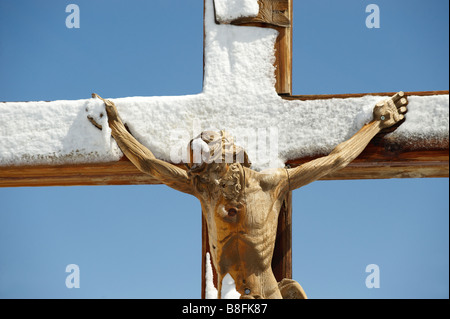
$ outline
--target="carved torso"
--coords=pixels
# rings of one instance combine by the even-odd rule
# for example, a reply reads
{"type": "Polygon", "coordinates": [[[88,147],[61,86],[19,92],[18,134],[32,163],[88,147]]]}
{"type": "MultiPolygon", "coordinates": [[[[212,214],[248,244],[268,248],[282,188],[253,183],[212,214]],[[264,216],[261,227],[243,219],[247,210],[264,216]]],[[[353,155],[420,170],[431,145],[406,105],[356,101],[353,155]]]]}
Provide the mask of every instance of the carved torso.
{"type": "MultiPolygon", "coordinates": [[[[374,120],[364,126],[352,138],[340,144],[327,156],[310,161],[292,169],[278,169],[259,173],[249,169],[251,164],[244,149],[235,145],[232,138],[225,132],[203,132],[189,143],[188,149],[190,156],[186,171],[176,166],[158,159],[132,136],[121,121],[114,103],[108,100],[104,100],[112,135],[125,155],[143,172],[152,176],[161,182],[175,189],[195,196],[200,200],[208,228],[211,256],[218,274],[219,299],[222,280],[226,274],[230,274],[235,281],[237,290],[243,297],[266,298],[307,298],[299,284],[292,280],[283,279],[278,285],[271,269],[271,263],[276,235],[279,212],[284,198],[288,192],[306,185],[346,166],[361,153],[373,137],[382,131],[404,120],[408,102],[403,92],[399,92],[391,98],[377,104],[374,110],[374,120]],[[196,156],[200,150],[202,161],[197,162],[196,156]]],[[[95,120],[88,117],[95,126],[101,128],[95,120]]]]}
{"type": "Polygon", "coordinates": [[[266,298],[272,297],[281,298],[276,281],[271,269],[271,263],[276,236],[278,216],[284,198],[279,189],[284,184],[275,178],[281,179],[286,176],[282,169],[278,174],[265,175],[243,167],[239,164],[232,164],[228,167],[223,165],[213,164],[205,172],[192,179],[200,200],[208,228],[211,256],[219,277],[219,292],[221,280],[226,274],[230,274],[235,281],[237,291],[243,295],[266,298]],[[264,179],[270,176],[270,180],[264,179]]]}

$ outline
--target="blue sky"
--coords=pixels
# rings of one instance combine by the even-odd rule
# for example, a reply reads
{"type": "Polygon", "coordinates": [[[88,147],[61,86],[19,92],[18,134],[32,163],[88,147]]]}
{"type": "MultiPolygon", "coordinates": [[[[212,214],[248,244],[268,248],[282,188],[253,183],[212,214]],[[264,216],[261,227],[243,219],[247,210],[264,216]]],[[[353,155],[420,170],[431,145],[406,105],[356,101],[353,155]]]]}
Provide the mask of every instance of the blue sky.
{"type": "MultiPolygon", "coordinates": [[[[165,186],[0,188],[0,298],[199,298],[201,275],[201,218],[200,205],[195,198],[176,192],[165,186]],[[80,289],[67,289],[65,267],[76,263],[80,269],[80,289]]],[[[110,97],[196,94],[202,91],[203,4],[201,0],[136,0],[120,1],[0,0],[0,101],[86,99],[93,92],[110,97]],[[76,3],[81,12],[79,29],[66,29],[66,5],[76,3]]],[[[448,179],[397,179],[389,180],[316,182],[293,192],[293,273],[310,298],[449,298],[449,186],[448,179]],[[376,263],[380,269],[380,289],[367,289],[365,267],[376,263]]],[[[294,8],[293,94],[354,93],[396,91],[449,90],[449,2],[444,0],[421,1],[295,0],[294,8]],[[367,29],[365,7],[372,2],[381,9],[381,28],[367,29]]]]}

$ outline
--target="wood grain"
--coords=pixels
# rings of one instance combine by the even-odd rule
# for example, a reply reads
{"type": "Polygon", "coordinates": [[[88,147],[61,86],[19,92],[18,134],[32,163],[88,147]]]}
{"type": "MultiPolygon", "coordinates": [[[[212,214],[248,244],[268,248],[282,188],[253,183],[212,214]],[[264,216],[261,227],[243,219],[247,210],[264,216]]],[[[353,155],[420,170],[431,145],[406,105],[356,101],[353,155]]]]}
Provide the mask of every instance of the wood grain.
{"type": "Polygon", "coordinates": [[[236,19],[230,22],[231,24],[238,25],[242,25],[248,23],[262,23],[268,25],[280,27],[290,27],[292,19],[290,16],[290,11],[291,5],[292,0],[258,0],[259,8],[259,14],[255,17],[244,17],[236,19]]]}
{"type": "MultiPolygon", "coordinates": [[[[206,267],[208,266],[206,263],[206,254],[211,252],[210,251],[209,238],[207,224],[204,215],[203,211],[201,215],[202,229],[202,236],[201,234],[202,242],[202,249],[201,276],[201,298],[204,299],[206,298],[206,267]]],[[[213,282],[215,287],[217,288],[218,284],[217,280],[218,278],[216,270],[214,266],[212,266],[213,276],[213,282]]]]}
{"type": "MultiPolygon", "coordinates": [[[[371,142],[364,152],[348,166],[336,173],[326,176],[323,180],[403,178],[444,177],[449,177],[449,140],[429,141],[410,141],[405,145],[393,142],[383,136],[379,136],[371,142]]],[[[0,168],[0,187],[49,186],[118,185],[159,184],[156,179],[139,171],[128,159],[124,158],[118,162],[90,164],[68,165],[10,166],[0,168]]],[[[245,24],[251,26],[271,27],[278,30],[280,34],[276,45],[276,90],[284,99],[295,100],[339,99],[361,97],[365,95],[391,96],[395,93],[338,94],[334,95],[292,95],[292,23],[289,27],[269,26],[254,22],[245,24]]],[[[289,193],[280,212],[277,235],[272,263],[272,269],[277,280],[292,277],[292,224],[292,193],[289,193]]],[[[204,297],[205,256],[209,249],[208,233],[205,220],[202,213],[202,297],[204,297]]],[[[318,154],[317,156],[301,158],[290,161],[286,164],[295,167],[326,154],[318,154]]],[[[427,92],[410,92],[406,95],[427,96],[441,94],[448,94],[448,91],[429,91],[427,92]]],[[[292,22],[292,1],[289,0],[289,15],[292,22]]]]}
{"type": "Polygon", "coordinates": [[[159,184],[157,180],[150,176],[142,173],[127,159],[125,158],[117,162],[87,164],[71,165],[47,165],[25,166],[12,166],[0,167],[0,187],[31,187],[54,186],[77,186],[100,185],[128,185],[151,184],[159,184]]]}
{"type": "MultiPolygon", "coordinates": [[[[449,177],[449,141],[448,137],[443,139],[411,139],[405,142],[394,141],[386,137],[385,134],[381,134],[374,138],[358,158],[357,158],[345,168],[338,172],[326,176],[321,180],[338,180],[371,179],[414,178],[426,178],[449,177]]],[[[307,95],[283,96],[284,99],[291,100],[318,100],[335,99],[358,98],[368,95],[375,96],[391,96],[396,93],[390,92],[377,93],[339,94],[317,95],[307,95]]],[[[450,91],[420,91],[418,92],[406,92],[407,97],[416,96],[448,95],[450,91]]],[[[288,161],[287,165],[294,167],[329,154],[317,154],[316,156],[306,157],[288,161]]]]}
{"type": "MultiPolygon", "coordinates": [[[[343,170],[323,178],[325,180],[368,179],[413,178],[440,177],[449,177],[449,140],[411,140],[407,143],[399,144],[391,141],[380,135],[372,141],[362,154],[343,170]]],[[[140,172],[128,159],[124,158],[120,161],[107,163],[68,165],[5,166],[0,167],[0,187],[61,186],[104,185],[119,185],[158,184],[157,180],[140,172]]],[[[318,95],[284,96],[284,98],[291,100],[295,99],[304,100],[360,97],[368,94],[341,94],[339,95],[318,95]]],[[[328,154],[318,154],[313,157],[307,157],[291,160],[287,164],[294,167],[328,154]]],[[[443,94],[448,95],[449,91],[428,91],[426,92],[408,92],[407,96],[427,96],[443,94]]],[[[383,96],[392,96],[394,93],[369,93],[370,95],[383,96]]],[[[181,164],[179,167],[184,168],[181,164]]]]}
{"type": "MultiPolygon", "coordinates": [[[[449,177],[449,160],[448,141],[443,149],[410,151],[386,152],[386,149],[382,146],[371,143],[362,154],[345,168],[335,173],[329,174],[320,180],[344,180],[367,179],[382,179],[405,178],[441,178],[449,177]]],[[[321,156],[297,159],[287,162],[292,168],[302,164],[321,156]]]]}
{"type": "MultiPolygon", "coordinates": [[[[283,27],[254,22],[243,24],[247,26],[267,27],[276,29],[279,33],[275,46],[275,70],[276,82],[275,87],[278,94],[283,95],[290,95],[292,92],[292,23],[293,14],[292,7],[293,3],[292,0],[278,2],[278,4],[284,4],[284,8],[276,8],[279,9],[288,10],[288,15],[291,22],[290,27],[283,27]]],[[[272,261],[272,269],[277,281],[280,281],[285,278],[292,278],[292,252],[291,248],[292,242],[292,193],[289,192],[280,212],[276,237],[274,253],[272,261]]],[[[206,283],[205,279],[206,269],[206,254],[210,253],[209,236],[206,221],[202,213],[202,251],[201,284],[201,297],[205,299],[205,291],[206,283]]],[[[214,266],[213,268],[214,287],[219,287],[218,280],[218,275],[214,266]]]]}
{"type": "MultiPolygon", "coordinates": [[[[353,98],[357,98],[369,95],[370,96],[392,96],[398,92],[383,92],[381,93],[363,93],[341,94],[333,94],[311,95],[294,95],[280,96],[287,100],[312,100],[333,99],[340,99],[353,98]]],[[[411,96],[423,96],[444,95],[448,95],[450,91],[446,90],[441,90],[439,91],[423,91],[405,92],[406,96],[410,97],[411,96]]]]}
{"type": "Polygon", "coordinates": [[[243,20],[239,20],[239,26],[249,26],[267,28],[272,28],[278,31],[279,33],[275,46],[275,72],[276,82],[275,87],[278,94],[288,96],[292,94],[292,56],[293,22],[293,0],[287,0],[283,1],[277,1],[275,8],[282,9],[289,18],[290,24],[285,26],[277,26],[261,22],[250,21],[252,19],[243,20]]]}
{"type": "Polygon", "coordinates": [[[276,239],[272,263],[272,269],[276,279],[279,282],[286,278],[291,279],[293,275],[292,272],[292,192],[289,192],[280,211],[278,223],[276,239]]]}

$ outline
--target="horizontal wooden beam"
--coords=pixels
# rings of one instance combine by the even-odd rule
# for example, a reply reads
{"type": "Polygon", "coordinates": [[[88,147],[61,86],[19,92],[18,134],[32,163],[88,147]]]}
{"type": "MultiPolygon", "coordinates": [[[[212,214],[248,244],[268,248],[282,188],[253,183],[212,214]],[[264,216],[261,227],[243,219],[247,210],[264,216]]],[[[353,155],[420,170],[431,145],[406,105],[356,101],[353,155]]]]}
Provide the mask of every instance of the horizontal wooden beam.
{"type": "MultiPolygon", "coordinates": [[[[326,176],[324,180],[380,179],[399,178],[422,178],[449,177],[449,140],[431,141],[408,141],[408,145],[398,144],[382,136],[377,136],[369,145],[365,151],[346,168],[334,174],[326,176]]],[[[125,185],[160,184],[157,180],[140,172],[134,165],[125,158],[117,162],[72,165],[9,166],[0,168],[0,187],[66,186],[103,185],[125,185]]],[[[296,99],[301,100],[360,97],[365,95],[390,96],[394,93],[370,93],[368,94],[315,95],[285,96],[283,98],[292,100],[296,99]]],[[[316,158],[328,154],[319,154],[314,157],[308,157],[291,160],[287,164],[294,167],[316,158]]],[[[449,94],[449,91],[433,91],[429,92],[408,92],[408,96],[418,95],[425,96],[443,94],[449,94]]]]}
{"type": "MultiPolygon", "coordinates": [[[[372,141],[361,155],[345,168],[333,174],[327,175],[323,180],[379,179],[402,178],[426,178],[449,177],[449,141],[448,137],[444,140],[435,141],[427,140],[411,140],[405,145],[394,142],[380,135],[372,141]]],[[[320,95],[301,95],[281,96],[285,99],[290,100],[301,100],[303,101],[312,100],[359,98],[368,95],[375,96],[392,96],[397,92],[385,92],[383,93],[371,93],[320,95]]],[[[450,91],[422,91],[418,92],[406,92],[406,96],[421,96],[448,95],[450,91]]],[[[316,156],[297,159],[287,162],[289,166],[294,167],[328,154],[319,154],[316,156]]]]}
{"type": "MultiPolygon", "coordinates": [[[[342,180],[365,179],[380,179],[403,178],[428,178],[449,177],[449,161],[448,140],[446,149],[422,150],[418,150],[410,151],[401,149],[389,150],[388,143],[383,144],[383,140],[376,142],[372,142],[361,155],[345,168],[335,173],[328,175],[321,180],[342,180]]],[[[321,156],[310,157],[289,161],[287,164],[294,167],[302,164],[321,156]]]]}
{"type": "Polygon", "coordinates": [[[56,186],[77,186],[100,185],[129,185],[152,184],[160,184],[157,180],[148,175],[141,173],[128,159],[124,158],[117,162],[70,165],[48,165],[26,166],[16,166],[0,167],[0,187],[15,187],[56,186]]]}
{"type": "MultiPolygon", "coordinates": [[[[125,158],[120,161],[109,163],[49,166],[50,165],[28,166],[16,166],[0,167],[0,187],[23,187],[56,186],[120,185],[160,184],[157,180],[140,172],[125,158]]],[[[390,151],[378,143],[371,143],[365,151],[346,168],[336,173],[326,176],[323,180],[381,179],[398,178],[414,178],[449,177],[449,149],[422,150],[416,151],[401,150],[390,151]]],[[[298,159],[290,161],[286,164],[295,167],[319,156],[298,159]]]]}
{"type": "MultiPolygon", "coordinates": [[[[311,100],[337,99],[358,98],[368,96],[393,96],[398,92],[383,92],[381,93],[364,93],[342,94],[334,94],[312,95],[280,95],[283,99],[290,100],[302,100],[304,101],[311,100]]],[[[425,96],[444,95],[448,95],[450,91],[446,91],[440,90],[442,91],[423,91],[409,92],[405,92],[407,96],[425,96]]]]}

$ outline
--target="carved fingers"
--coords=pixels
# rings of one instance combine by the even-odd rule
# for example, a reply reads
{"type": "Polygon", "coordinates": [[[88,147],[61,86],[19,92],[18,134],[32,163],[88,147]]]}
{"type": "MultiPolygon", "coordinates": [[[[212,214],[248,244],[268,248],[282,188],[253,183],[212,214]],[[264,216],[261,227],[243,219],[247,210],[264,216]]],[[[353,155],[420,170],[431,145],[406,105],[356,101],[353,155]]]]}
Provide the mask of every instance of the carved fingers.
{"type": "Polygon", "coordinates": [[[393,96],[393,97],[380,102],[375,106],[374,111],[374,120],[379,121],[381,129],[387,128],[392,126],[403,120],[407,111],[408,100],[404,92],[399,92],[393,96]]]}
{"type": "MultiPolygon", "coordinates": [[[[120,120],[117,109],[113,102],[109,100],[106,100],[101,97],[95,93],[93,93],[92,96],[93,98],[97,98],[103,101],[105,106],[105,110],[108,117],[108,121],[120,120]]],[[[104,122],[101,119],[105,116],[105,112],[101,112],[98,116],[94,116],[90,114],[88,116],[87,114],[87,119],[97,128],[101,131],[103,127],[100,123],[104,122]]],[[[89,112],[89,108],[87,107],[85,112],[89,112]]]]}
{"type": "Polygon", "coordinates": [[[105,105],[105,109],[107,113],[109,121],[110,120],[114,120],[119,118],[117,109],[115,105],[112,101],[104,99],[95,93],[93,93],[92,96],[93,98],[97,98],[103,101],[105,105]]]}

